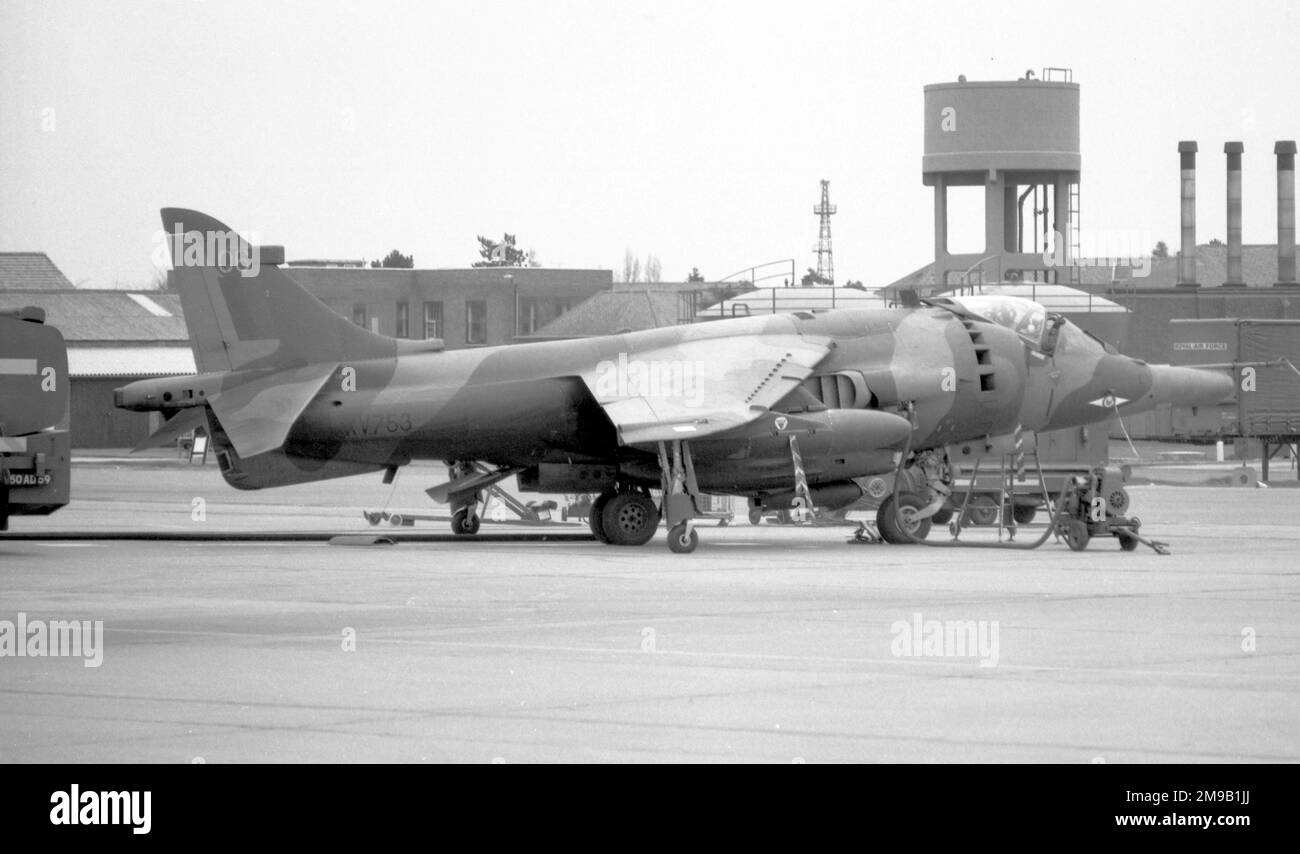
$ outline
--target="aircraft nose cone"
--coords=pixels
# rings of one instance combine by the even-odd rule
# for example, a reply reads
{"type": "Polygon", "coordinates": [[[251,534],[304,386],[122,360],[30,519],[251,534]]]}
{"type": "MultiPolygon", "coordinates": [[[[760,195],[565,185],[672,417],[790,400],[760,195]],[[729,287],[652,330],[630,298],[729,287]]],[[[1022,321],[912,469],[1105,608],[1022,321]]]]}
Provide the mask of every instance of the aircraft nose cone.
{"type": "Polygon", "coordinates": [[[1199,369],[1154,364],[1151,368],[1152,376],[1151,396],[1155,406],[1191,406],[1212,405],[1230,396],[1234,387],[1232,378],[1225,370],[1199,369]]]}

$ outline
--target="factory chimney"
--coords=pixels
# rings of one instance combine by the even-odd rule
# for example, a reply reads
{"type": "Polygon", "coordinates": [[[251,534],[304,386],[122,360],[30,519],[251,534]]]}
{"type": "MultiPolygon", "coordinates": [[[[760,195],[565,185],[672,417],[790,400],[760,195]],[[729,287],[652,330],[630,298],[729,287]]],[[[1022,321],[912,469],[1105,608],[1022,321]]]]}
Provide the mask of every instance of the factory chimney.
{"type": "Polygon", "coordinates": [[[1296,273],[1295,167],[1296,142],[1292,140],[1276,141],[1274,150],[1277,157],[1277,180],[1278,278],[1276,285],[1282,287],[1293,287],[1297,286],[1296,273]]]}
{"type": "Polygon", "coordinates": [[[1195,240],[1196,224],[1195,201],[1195,163],[1198,147],[1196,141],[1181,141],[1177,144],[1180,155],[1181,181],[1181,249],[1179,254],[1177,286],[1182,287],[1198,287],[1196,279],[1196,245],[1195,240]]]}
{"type": "Polygon", "coordinates": [[[1225,286],[1244,287],[1242,265],[1242,154],[1245,149],[1241,141],[1225,142],[1224,150],[1226,154],[1227,220],[1227,256],[1225,286]]]}

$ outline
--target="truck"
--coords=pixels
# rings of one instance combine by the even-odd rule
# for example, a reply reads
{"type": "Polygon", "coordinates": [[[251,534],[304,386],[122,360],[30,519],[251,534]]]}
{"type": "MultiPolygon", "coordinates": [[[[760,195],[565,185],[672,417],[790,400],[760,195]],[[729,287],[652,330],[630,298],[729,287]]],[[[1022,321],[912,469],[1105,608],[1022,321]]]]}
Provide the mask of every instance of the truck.
{"type": "Polygon", "coordinates": [[[10,516],[51,514],[68,503],[70,493],[71,447],[70,443],[68,362],[66,344],[58,329],[45,323],[45,311],[35,307],[26,307],[0,312],[0,531],[7,530],[10,516]]]}
{"type": "Polygon", "coordinates": [[[1220,365],[1232,368],[1236,381],[1233,395],[1213,407],[1175,408],[1170,412],[1170,430],[1175,437],[1206,440],[1243,438],[1258,440],[1262,446],[1262,479],[1269,480],[1269,462],[1280,450],[1300,444],[1300,320],[1223,318],[1219,319],[1171,320],[1173,365],[1220,365]]]}

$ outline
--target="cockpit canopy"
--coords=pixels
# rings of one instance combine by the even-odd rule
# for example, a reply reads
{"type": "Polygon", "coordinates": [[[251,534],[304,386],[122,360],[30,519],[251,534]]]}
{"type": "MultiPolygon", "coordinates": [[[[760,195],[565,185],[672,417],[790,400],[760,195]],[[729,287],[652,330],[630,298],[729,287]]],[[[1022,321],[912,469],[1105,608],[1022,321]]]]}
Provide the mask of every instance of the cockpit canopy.
{"type": "Polygon", "coordinates": [[[1012,330],[1033,349],[1049,356],[1055,354],[1059,346],[1094,348],[1111,354],[1118,353],[1113,346],[1067,320],[1060,314],[1050,313],[1039,303],[1020,297],[990,294],[976,294],[967,296],[946,297],[935,300],[933,304],[941,305],[945,302],[956,305],[975,316],[1012,330]],[[1062,332],[1065,332],[1064,341],[1062,345],[1062,332]]]}
{"type": "Polygon", "coordinates": [[[1036,348],[1041,347],[1044,333],[1048,325],[1048,314],[1043,306],[1033,301],[1017,297],[982,294],[952,298],[954,302],[989,321],[1005,327],[1015,332],[1036,348]]]}

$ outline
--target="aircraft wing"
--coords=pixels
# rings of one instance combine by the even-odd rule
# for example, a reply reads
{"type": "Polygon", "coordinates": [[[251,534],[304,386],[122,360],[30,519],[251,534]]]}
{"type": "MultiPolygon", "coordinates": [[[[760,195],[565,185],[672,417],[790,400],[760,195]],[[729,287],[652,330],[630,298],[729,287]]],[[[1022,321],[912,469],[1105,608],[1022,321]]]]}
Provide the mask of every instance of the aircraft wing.
{"type": "Polygon", "coordinates": [[[618,430],[621,442],[626,445],[696,439],[721,433],[755,420],[807,378],[831,350],[831,342],[790,334],[775,334],[738,338],[715,338],[687,341],[655,349],[620,355],[617,360],[604,360],[581,377],[618,430]]]}
{"type": "Polygon", "coordinates": [[[253,378],[208,396],[208,403],[240,456],[246,458],[282,447],[294,423],[336,369],[336,364],[322,363],[279,371],[253,378]]]}

